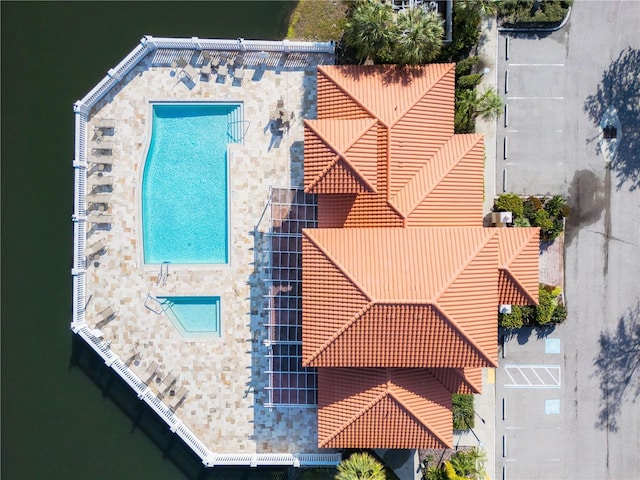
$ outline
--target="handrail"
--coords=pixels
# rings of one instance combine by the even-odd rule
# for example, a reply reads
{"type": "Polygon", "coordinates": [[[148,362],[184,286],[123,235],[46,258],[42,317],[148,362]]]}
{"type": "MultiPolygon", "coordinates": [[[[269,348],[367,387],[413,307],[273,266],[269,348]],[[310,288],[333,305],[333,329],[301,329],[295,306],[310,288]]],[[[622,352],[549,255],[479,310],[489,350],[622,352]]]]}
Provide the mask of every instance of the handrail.
{"type": "MultiPolygon", "coordinates": [[[[287,465],[336,465],[340,460],[340,454],[285,454],[281,457],[268,454],[239,455],[233,454],[214,454],[199,439],[142,381],[111,349],[109,344],[98,338],[86,323],[85,314],[86,295],[85,288],[86,269],[85,258],[87,227],[86,217],[87,161],[87,121],[93,107],[126,77],[149,54],[159,49],[192,50],[216,50],[294,53],[318,53],[335,54],[335,44],[331,42],[306,42],[245,40],[241,38],[236,40],[185,38],[169,38],[144,36],[136,47],[113,68],[108,71],[106,76],[80,100],[73,104],[75,114],[74,177],[73,234],[74,239],[72,272],[73,294],[71,330],[81,336],[85,341],[104,361],[106,365],[114,369],[118,374],[167,424],[201,459],[206,466],[223,465],[272,465],[272,461],[280,461],[287,465]],[[244,463],[232,463],[240,460],[244,463]]],[[[258,225],[266,212],[267,204],[258,225]]],[[[249,125],[242,135],[246,135],[249,125]]]]}

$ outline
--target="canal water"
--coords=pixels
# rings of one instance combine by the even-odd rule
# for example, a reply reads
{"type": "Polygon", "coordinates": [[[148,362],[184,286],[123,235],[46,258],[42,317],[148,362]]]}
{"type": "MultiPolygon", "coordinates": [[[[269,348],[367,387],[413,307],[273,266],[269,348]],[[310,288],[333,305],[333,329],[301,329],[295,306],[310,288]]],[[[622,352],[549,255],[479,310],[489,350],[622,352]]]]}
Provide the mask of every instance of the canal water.
{"type": "Polygon", "coordinates": [[[2,273],[1,332],[2,416],[1,475],[4,480],[59,479],[230,479],[287,478],[285,470],[206,469],[130,391],[70,332],[71,290],[74,116],[71,105],[88,91],[146,35],[215,38],[282,39],[286,33],[288,18],[296,2],[172,2],[1,2],[1,139],[2,273]]]}

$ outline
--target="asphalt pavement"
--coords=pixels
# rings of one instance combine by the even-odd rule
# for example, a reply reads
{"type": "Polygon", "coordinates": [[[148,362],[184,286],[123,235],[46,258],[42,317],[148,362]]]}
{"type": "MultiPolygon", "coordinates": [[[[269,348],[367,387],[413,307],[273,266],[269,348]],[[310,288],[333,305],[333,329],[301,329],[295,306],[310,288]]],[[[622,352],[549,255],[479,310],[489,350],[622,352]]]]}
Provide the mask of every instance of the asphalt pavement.
{"type": "Polygon", "coordinates": [[[498,124],[496,139],[496,190],[525,194],[566,194],[572,207],[565,239],[565,296],[569,313],[565,323],[541,335],[525,331],[506,340],[504,354],[496,376],[496,479],[640,479],[640,407],[637,402],[640,385],[640,204],[640,1],[575,1],[568,23],[557,32],[541,34],[501,33],[498,39],[497,86],[507,105],[505,117],[498,124]],[[613,159],[603,155],[602,116],[613,108],[617,114],[615,140],[617,149],[613,159]]]}

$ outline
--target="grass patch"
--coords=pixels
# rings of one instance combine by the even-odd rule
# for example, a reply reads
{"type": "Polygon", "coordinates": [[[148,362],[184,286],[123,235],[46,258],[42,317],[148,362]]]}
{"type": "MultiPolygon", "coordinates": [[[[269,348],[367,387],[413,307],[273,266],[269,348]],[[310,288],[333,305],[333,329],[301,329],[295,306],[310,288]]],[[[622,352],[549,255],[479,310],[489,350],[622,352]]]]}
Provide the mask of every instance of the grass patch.
{"type": "Polygon", "coordinates": [[[300,0],[297,4],[291,15],[290,25],[289,25],[286,38],[290,40],[315,41],[328,41],[333,40],[337,42],[342,35],[347,12],[349,8],[349,2],[342,0],[300,0]]]}

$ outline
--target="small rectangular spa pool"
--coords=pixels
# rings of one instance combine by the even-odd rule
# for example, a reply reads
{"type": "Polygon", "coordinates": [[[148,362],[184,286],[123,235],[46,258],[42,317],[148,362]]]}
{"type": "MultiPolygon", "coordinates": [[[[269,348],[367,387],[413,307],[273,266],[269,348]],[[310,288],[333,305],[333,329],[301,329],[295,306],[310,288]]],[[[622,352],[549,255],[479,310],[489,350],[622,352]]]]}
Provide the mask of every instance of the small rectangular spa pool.
{"type": "Polygon", "coordinates": [[[220,337],[220,296],[171,296],[169,297],[157,297],[158,301],[162,304],[163,310],[176,329],[181,333],[183,337],[189,338],[220,337]]]}

